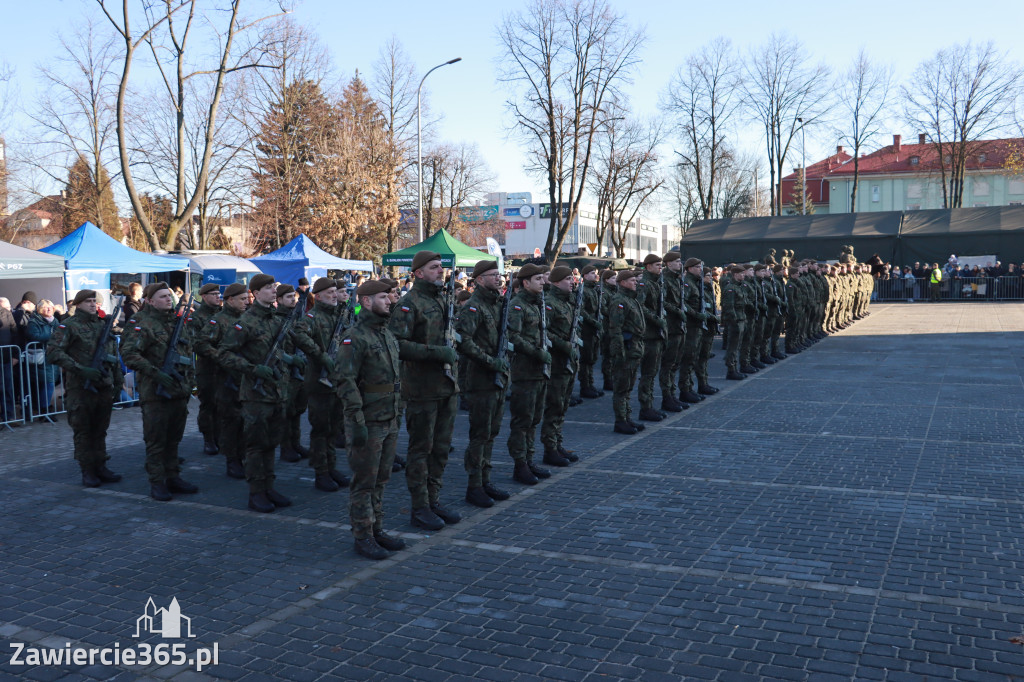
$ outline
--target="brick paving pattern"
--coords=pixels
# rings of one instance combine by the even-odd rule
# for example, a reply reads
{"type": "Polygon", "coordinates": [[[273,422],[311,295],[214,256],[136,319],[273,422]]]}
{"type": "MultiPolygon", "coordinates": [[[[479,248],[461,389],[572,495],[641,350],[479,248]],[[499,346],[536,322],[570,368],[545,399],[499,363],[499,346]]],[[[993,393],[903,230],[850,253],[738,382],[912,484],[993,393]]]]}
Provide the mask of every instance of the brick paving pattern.
{"type": "Polygon", "coordinates": [[[721,351],[712,363],[718,395],[631,438],[612,434],[610,395],[569,410],[565,441],[583,460],[532,489],[513,484],[502,431],[495,454],[495,480],[515,496],[485,511],[461,503],[466,481],[461,463],[469,422],[460,412],[443,498],[466,515],[461,524],[427,536],[408,524],[408,498],[402,473],[393,478],[385,500],[386,525],[411,541],[411,548],[377,564],[355,557],[347,522],[347,495],[316,492],[307,463],[278,464],[279,488],[297,504],[268,516],[246,511],[245,483],[224,477],[222,457],[204,457],[192,414],[183,447],[184,473],[202,492],[160,504],[147,498],[138,408],[116,411],[111,428],[111,466],[126,479],[96,490],[81,489],[66,424],[35,424],[0,434],[0,574],[0,678],[43,680],[690,680],[1003,680],[1024,678],[1024,621],[1022,503],[1024,484],[1023,306],[1019,304],[875,305],[873,316],[744,382],[724,382],[721,351]],[[186,666],[12,666],[10,643],[56,647],[136,646],[135,623],[150,596],[160,607],[177,598],[196,635],[187,648],[219,646],[220,663],[199,673],[186,666]]]}

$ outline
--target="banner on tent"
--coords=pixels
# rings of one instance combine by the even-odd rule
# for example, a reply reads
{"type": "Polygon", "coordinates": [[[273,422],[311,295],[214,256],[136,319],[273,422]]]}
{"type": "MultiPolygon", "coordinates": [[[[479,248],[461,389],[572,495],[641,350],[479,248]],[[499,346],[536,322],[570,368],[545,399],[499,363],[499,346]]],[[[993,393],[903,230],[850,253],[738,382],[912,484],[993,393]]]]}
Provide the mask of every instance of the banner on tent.
{"type": "Polygon", "coordinates": [[[65,288],[69,291],[77,291],[83,289],[90,289],[101,290],[110,288],[110,272],[102,270],[67,270],[65,273],[65,288]]]}
{"type": "Polygon", "coordinates": [[[209,269],[203,271],[203,284],[213,283],[224,286],[235,283],[237,276],[237,271],[233,269],[209,269]]]}

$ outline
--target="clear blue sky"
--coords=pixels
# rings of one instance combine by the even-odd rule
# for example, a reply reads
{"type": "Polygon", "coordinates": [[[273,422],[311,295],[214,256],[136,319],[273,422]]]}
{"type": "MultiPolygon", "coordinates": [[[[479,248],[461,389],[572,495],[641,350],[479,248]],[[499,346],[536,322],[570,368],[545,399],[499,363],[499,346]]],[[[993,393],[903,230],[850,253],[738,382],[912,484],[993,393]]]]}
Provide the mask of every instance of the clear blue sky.
{"type": "MultiPolygon", "coordinates": [[[[836,68],[844,67],[863,45],[871,58],[892,63],[900,80],[941,47],[958,42],[992,40],[1015,59],[1024,61],[1020,32],[1024,22],[1024,3],[1020,0],[991,0],[981,3],[946,0],[863,0],[853,3],[819,3],[744,1],[697,2],[678,0],[635,0],[613,2],[632,22],[645,26],[649,37],[635,85],[631,89],[635,111],[654,114],[659,93],[687,54],[717,35],[724,35],[743,49],[760,42],[773,30],[787,30],[799,38],[814,56],[836,68]]],[[[497,189],[508,191],[538,190],[542,184],[524,174],[516,141],[505,138],[504,94],[495,80],[495,61],[500,52],[495,29],[504,13],[526,6],[527,0],[463,0],[356,2],[340,0],[299,0],[295,20],[313,28],[331,51],[337,69],[343,72],[368,72],[382,45],[394,34],[422,70],[459,55],[464,61],[433,73],[428,81],[434,110],[444,116],[439,133],[442,139],[475,141],[498,179],[497,189]]],[[[93,0],[36,0],[32,2],[5,1],[0,59],[15,65],[24,100],[33,98],[35,66],[56,54],[55,37],[58,31],[70,31],[86,12],[95,12],[93,0]]],[[[836,142],[823,133],[807,136],[808,160],[832,148],[836,142]]],[[[893,128],[907,140],[918,131],[893,128]]],[[[752,134],[747,144],[757,146],[757,137],[752,134]]]]}

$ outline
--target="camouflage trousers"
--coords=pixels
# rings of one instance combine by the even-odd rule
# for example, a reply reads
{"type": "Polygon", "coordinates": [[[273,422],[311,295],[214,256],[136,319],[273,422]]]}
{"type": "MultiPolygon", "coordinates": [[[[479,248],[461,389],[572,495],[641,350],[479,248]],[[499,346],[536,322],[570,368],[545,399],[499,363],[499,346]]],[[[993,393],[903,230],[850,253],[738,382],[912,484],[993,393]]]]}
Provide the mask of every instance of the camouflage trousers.
{"type": "Polygon", "coordinates": [[[110,421],[115,394],[113,388],[100,388],[96,394],[84,390],[69,392],[67,398],[67,408],[68,422],[73,432],[74,456],[83,472],[94,472],[105,464],[109,457],[107,453],[105,440],[110,421]]]}
{"type": "Polygon", "coordinates": [[[285,408],[285,415],[286,425],[282,433],[282,445],[287,444],[294,446],[301,444],[301,415],[307,410],[308,400],[305,385],[302,380],[291,380],[289,384],[285,408]]]}
{"type": "Polygon", "coordinates": [[[199,401],[199,408],[197,418],[198,429],[205,439],[218,442],[217,389],[217,372],[196,373],[196,394],[199,401]]]}
{"type": "Polygon", "coordinates": [[[492,390],[470,391],[466,393],[466,399],[469,405],[469,441],[464,456],[464,466],[469,478],[468,487],[480,487],[490,481],[492,454],[494,442],[500,430],[504,408],[506,391],[496,387],[492,390]]]}
{"type": "Polygon", "coordinates": [[[661,339],[644,339],[644,353],[641,363],[638,396],[642,408],[653,408],[654,400],[654,384],[659,374],[665,345],[665,341],[661,339]]]}
{"type": "Polygon", "coordinates": [[[588,332],[585,330],[582,337],[584,343],[580,355],[578,374],[581,389],[582,388],[594,387],[593,370],[595,365],[598,361],[599,356],[600,338],[592,332],[588,332]]]}
{"type": "Polygon", "coordinates": [[[443,474],[447,463],[457,409],[458,394],[453,394],[447,398],[426,401],[410,400],[406,404],[405,417],[409,442],[407,454],[406,479],[413,509],[423,508],[437,502],[442,485],[443,474]]]}
{"type": "Polygon", "coordinates": [[[684,363],[684,354],[686,347],[686,336],[682,333],[677,334],[670,334],[666,342],[661,364],[659,380],[663,401],[669,398],[676,398],[679,390],[677,385],[682,382],[679,373],[684,363]]]}
{"type": "Polygon", "coordinates": [[[742,338],[745,334],[746,321],[729,320],[725,323],[727,334],[727,338],[725,364],[730,371],[738,371],[740,360],[740,348],[742,338]]]}
{"type": "Polygon", "coordinates": [[[179,476],[180,470],[178,447],[186,426],[188,414],[188,398],[183,397],[169,400],[157,400],[142,402],[143,434],[146,449],[145,466],[150,483],[164,483],[166,479],[179,476]]]}
{"type": "Polygon", "coordinates": [[[608,332],[601,337],[601,366],[602,378],[604,382],[608,382],[612,381],[613,375],[613,370],[610,358],[610,338],[608,332]]]}
{"type": "Polygon", "coordinates": [[[225,380],[220,381],[217,390],[218,446],[226,461],[230,462],[234,461],[242,462],[245,451],[245,432],[241,406],[238,389],[228,387],[226,377],[221,377],[225,380]]]}
{"type": "Polygon", "coordinates": [[[678,377],[678,390],[682,393],[693,391],[693,378],[699,358],[699,348],[703,332],[700,326],[690,324],[687,328],[682,353],[682,357],[678,377]]]}
{"type": "Polygon", "coordinates": [[[785,316],[780,314],[774,318],[773,325],[769,335],[769,351],[771,354],[775,354],[779,352],[779,341],[785,325],[785,316]]]}
{"type": "Polygon", "coordinates": [[[342,431],[343,419],[339,400],[333,391],[316,391],[309,394],[307,414],[311,429],[310,436],[310,453],[309,464],[317,474],[324,474],[336,468],[336,458],[335,439],[342,431]]]}
{"type": "Polygon", "coordinates": [[[762,317],[748,317],[742,336],[740,352],[740,366],[748,366],[754,358],[754,349],[756,344],[755,340],[759,333],[762,317]]]}
{"type": "Polygon", "coordinates": [[[779,316],[776,314],[768,314],[762,327],[757,352],[758,356],[763,357],[769,357],[772,351],[771,344],[773,336],[773,331],[778,324],[779,316]]]}
{"type": "Polygon", "coordinates": [[[536,429],[542,420],[548,379],[513,380],[511,388],[510,407],[510,430],[507,443],[508,451],[514,460],[532,462],[535,450],[536,429]]]}
{"type": "MultiPolygon", "coordinates": [[[[382,529],[384,515],[382,504],[383,491],[390,477],[397,446],[399,421],[396,417],[389,421],[366,421],[367,439],[365,446],[347,445],[347,457],[352,474],[350,487],[349,510],[353,535],[357,539],[363,539],[382,529]]],[[[346,432],[352,433],[351,425],[346,432]]]]}
{"type": "Polygon", "coordinates": [[[266,402],[244,401],[241,409],[246,436],[245,455],[245,477],[251,493],[264,492],[272,488],[275,480],[275,455],[284,427],[284,404],[279,402],[266,402]]]}
{"type": "Polygon", "coordinates": [[[706,331],[702,329],[699,331],[700,339],[698,350],[698,356],[694,372],[697,379],[698,388],[709,385],[708,374],[708,364],[712,353],[713,343],[715,337],[714,326],[709,324],[709,329],[706,331]]]}
{"type": "Polygon", "coordinates": [[[641,363],[641,358],[622,357],[614,362],[613,385],[613,405],[615,421],[630,421],[631,413],[630,397],[637,378],[637,373],[641,363]]]}
{"type": "Polygon", "coordinates": [[[544,402],[544,408],[541,426],[541,441],[546,450],[556,450],[562,443],[562,431],[565,415],[568,409],[574,383],[574,373],[553,373],[548,385],[544,402]]]}

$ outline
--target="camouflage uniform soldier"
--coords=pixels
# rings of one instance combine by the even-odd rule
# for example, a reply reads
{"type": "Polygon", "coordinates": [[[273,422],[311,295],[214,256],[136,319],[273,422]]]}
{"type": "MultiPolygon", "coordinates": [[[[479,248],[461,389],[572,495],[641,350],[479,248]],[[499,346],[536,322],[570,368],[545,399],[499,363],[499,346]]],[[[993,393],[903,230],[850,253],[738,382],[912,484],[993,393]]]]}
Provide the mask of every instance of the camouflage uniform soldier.
{"type": "MultiPolygon", "coordinates": [[[[683,404],[701,402],[701,394],[694,391],[693,380],[703,340],[707,313],[701,307],[701,298],[703,265],[699,258],[690,258],[683,264],[684,272],[682,284],[682,300],[686,314],[686,331],[682,358],[678,380],[680,399],[683,404]]],[[[707,301],[705,296],[705,307],[707,301]]]]}
{"type": "Polygon", "coordinates": [[[616,271],[607,268],[601,273],[599,286],[603,288],[601,314],[603,322],[601,341],[601,368],[603,380],[603,391],[613,391],[613,369],[610,359],[610,338],[607,332],[607,327],[611,302],[617,291],[616,271]]]}
{"type": "Polygon", "coordinates": [[[759,362],[755,357],[754,351],[756,344],[755,340],[759,333],[764,316],[765,307],[760,299],[760,293],[757,288],[753,265],[748,263],[745,267],[743,285],[746,298],[746,324],[740,352],[740,371],[746,374],[757,373],[761,367],[759,362]]]}
{"type": "Polygon", "coordinates": [[[541,440],[544,447],[544,463],[552,466],[565,467],[572,461],[577,461],[578,457],[562,446],[562,429],[571,394],[579,359],[579,346],[571,343],[575,299],[572,295],[572,269],[559,265],[549,272],[549,280],[551,287],[546,298],[546,322],[549,341],[551,345],[551,377],[547,388],[541,430],[541,440]]]}
{"type": "Polygon", "coordinates": [[[646,330],[645,316],[637,295],[637,271],[623,270],[616,275],[618,290],[610,306],[608,333],[610,337],[609,348],[610,361],[614,369],[614,387],[613,405],[615,416],[614,432],[632,435],[644,430],[644,426],[631,420],[630,398],[640,363],[644,355],[644,334],[646,330]]]}
{"type": "Polygon", "coordinates": [[[242,376],[239,393],[246,436],[245,461],[245,477],[249,487],[248,507],[255,512],[269,513],[292,504],[289,499],[274,489],[275,473],[275,455],[284,426],[284,402],[287,396],[289,367],[298,361],[296,357],[273,347],[289,318],[275,314],[276,288],[273,276],[260,273],[250,280],[249,289],[256,296],[251,306],[227,332],[221,347],[222,362],[242,376]]]}
{"type": "Polygon", "coordinates": [[[223,360],[221,344],[226,333],[238,320],[245,311],[250,297],[244,284],[234,283],[225,288],[223,309],[207,322],[206,329],[199,333],[204,348],[210,349],[216,361],[215,382],[217,403],[218,433],[220,437],[220,452],[225,455],[226,475],[236,479],[244,479],[243,457],[245,449],[245,433],[239,396],[241,376],[227,367],[223,360]]]}
{"type": "Polygon", "coordinates": [[[766,265],[760,265],[755,268],[756,282],[761,298],[765,306],[765,313],[754,354],[764,366],[775,364],[776,360],[770,356],[770,342],[772,331],[776,324],[781,310],[781,302],[772,286],[771,279],[771,269],[766,265]]]}
{"type": "Polygon", "coordinates": [[[350,488],[349,512],[357,553],[374,560],[386,558],[389,552],[405,548],[404,541],[383,531],[383,491],[390,477],[397,446],[401,394],[399,348],[397,340],[387,325],[391,314],[390,283],[370,279],[354,292],[361,307],[356,323],[347,329],[339,349],[337,368],[332,377],[343,408],[346,425],[348,462],[353,473],[350,488]]]}
{"type": "MultiPolygon", "coordinates": [[[[304,354],[295,344],[294,327],[282,343],[283,352],[294,357],[293,363],[288,369],[288,378],[285,399],[285,423],[280,444],[280,459],[286,462],[298,462],[304,456],[308,457],[309,451],[301,446],[301,430],[300,417],[307,407],[307,396],[305,390],[303,372],[307,365],[304,354]]],[[[296,305],[302,305],[300,294],[289,284],[279,284],[276,290],[277,303],[276,314],[287,319],[294,311],[296,305]]]]}
{"type": "Polygon", "coordinates": [[[328,354],[339,315],[347,314],[348,308],[342,309],[338,305],[338,286],[333,279],[322,277],[314,282],[312,289],[316,302],[297,326],[294,335],[295,346],[303,352],[308,363],[304,380],[308,404],[308,419],[311,427],[309,464],[315,471],[314,488],[326,492],[334,492],[349,484],[349,479],[338,470],[335,443],[342,429],[340,406],[334,388],[321,380],[325,370],[329,374],[335,370],[335,359],[328,354]]]}
{"type": "Polygon", "coordinates": [[[659,374],[661,362],[667,336],[667,323],[661,303],[661,280],[662,262],[661,257],[655,254],[650,254],[643,260],[644,268],[642,279],[638,282],[637,297],[645,317],[644,354],[641,362],[638,395],[641,407],[639,418],[646,421],[662,421],[667,415],[654,408],[654,384],[659,374]]]}
{"type": "Polygon", "coordinates": [[[769,347],[772,358],[776,360],[786,359],[786,354],[779,349],[779,339],[784,327],[788,308],[788,302],[786,298],[786,294],[784,274],[786,269],[780,263],[772,267],[772,275],[770,280],[773,292],[779,301],[779,311],[774,320],[773,326],[769,336],[769,347]]]}
{"type": "Polygon", "coordinates": [[[492,454],[494,441],[500,430],[509,376],[509,363],[499,356],[498,344],[502,320],[503,300],[500,294],[502,279],[495,260],[480,260],[471,273],[477,288],[459,314],[458,331],[461,338],[459,346],[460,353],[466,360],[466,373],[460,375],[460,384],[469,405],[469,442],[465,452],[464,461],[469,480],[465,499],[470,504],[483,508],[490,508],[495,500],[507,500],[510,494],[493,485],[490,480],[492,454]]]}
{"type": "Polygon", "coordinates": [[[219,285],[209,282],[199,290],[201,305],[193,312],[190,324],[196,356],[196,394],[199,401],[199,409],[197,419],[198,428],[204,439],[204,454],[215,455],[219,452],[217,432],[217,363],[214,349],[207,344],[207,329],[209,321],[222,309],[222,299],[219,285]]]}
{"type": "Polygon", "coordinates": [[[533,464],[536,429],[542,418],[547,384],[546,370],[550,374],[552,357],[542,341],[541,324],[541,295],[544,284],[544,272],[535,264],[527,264],[519,270],[517,276],[522,288],[512,299],[508,325],[509,338],[515,349],[511,370],[510,427],[507,447],[515,463],[513,479],[527,485],[535,485],[539,478],[550,478],[550,472],[533,464]]]}
{"type": "MultiPolygon", "coordinates": [[[[126,325],[126,332],[122,347],[122,354],[125,364],[136,372],[143,418],[143,433],[146,449],[146,468],[151,486],[150,496],[157,501],[170,501],[173,493],[188,494],[198,492],[197,487],[181,478],[178,448],[185,429],[188,413],[188,403],[193,383],[193,368],[183,360],[177,365],[178,379],[163,371],[162,367],[172,334],[177,322],[171,290],[165,282],[147,285],[144,296],[148,303],[126,325]]],[[[192,358],[192,343],[187,325],[181,331],[176,348],[169,349],[181,358],[192,358]]],[[[190,311],[181,310],[181,314],[187,316],[190,311]]]]}
{"type": "Polygon", "coordinates": [[[712,346],[718,325],[716,299],[714,282],[712,272],[709,268],[704,268],[703,287],[704,285],[704,310],[706,329],[702,325],[700,329],[701,339],[695,373],[698,383],[698,395],[703,396],[713,395],[720,390],[709,383],[708,364],[712,354],[712,346]]]}
{"type": "Polygon", "coordinates": [[[91,366],[106,322],[97,316],[97,293],[92,290],[79,290],[74,300],[75,314],[60,323],[49,341],[46,354],[48,362],[64,369],[65,404],[67,408],[68,422],[73,431],[74,457],[81,468],[83,486],[92,487],[119,481],[122,477],[109,469],[105,440],[114,400],[123,382],[123,375],[117,357],[117,339],[112,333],[108,335],[103,352],[107,354],[101,370],[91,366]]]}
{"type": "Polygon", "coordinates": [[[800,271],[798,267],[790,267],[788,271],[789,278],[786,287],[786,297],[789,303],[787,311],[785,346],[785,351],[787,355],[801,352],[798,342],[800,317],[803,312],[803,290],[799,283],[800,271]]]}
{"type": "Polygon", "coordinates": [[[398,340],[402,362],[402,396],[406,401],[406,422],[409,439],[406,470],[406,482],[412,498],[411,523],[418,527],[435,531],[462,520],[458,513],[441,505],[439,498],[444,470],[448,459],[457,407],[458,381],[457,375],[458,357],[456,350],[446,345],[447,309],[443,295],[443,270],[440,254],[422,250],[414,256],[411,266],[416,280],[412,289],[398,304],[388,324],[398,340]]]}
{"type": "Polygon", "coordinates": [[[683,362],[683,356],[686,346],[685,336],[686,328],[686,309],[682,298],[683,290],[682,286],[683,264],[678,251],[670,251],[663,257],[662,285],[665,289],[664,295],[667,325],[667,335],[660,373],[660,384],[662,395],[661,410],[668,412],[680,412],[690,407],[678,399],[679,372],[683,362]]]}
{"type": "Polygon", "coordinates": [[[595,388],[593,370],[598,360],[599,352],[602,343],[604,318],[602,307],[606,291],[600,294],[602,285],[599,281],[599,272],[595,266],[586,266],[582,271],[584,291],[581,334],[583,344],[580,355],[579,381],[581,389],[580,397],[589,399],[602,397],[604,392],[595,388]]]}
{"type": "Polygon", "coordinates": [[[730,277],[722,284],[721,295],[721,301],[722,321],[727,330],[728,341],[725,362],[728,370],[727,379],[732,380],[742,380],[746,375],[739,370],[741,340],[744,336],[747,319],[747,297],[746,290],[743,286],[745,267],[741,266],[733,266],[729,269],[730,277]]]}

